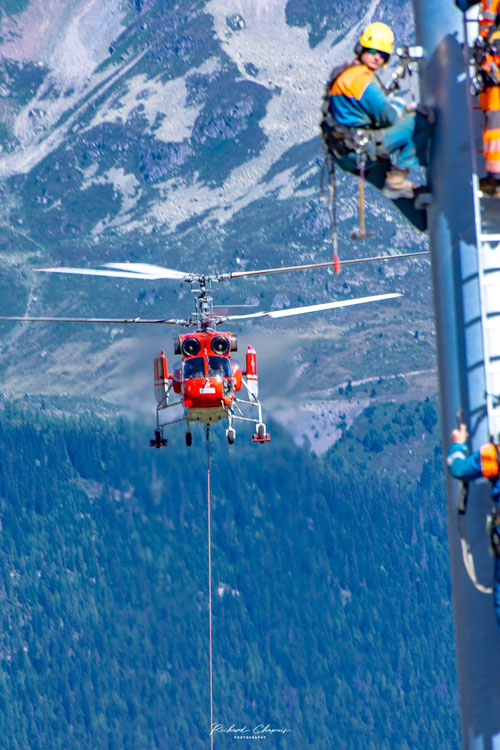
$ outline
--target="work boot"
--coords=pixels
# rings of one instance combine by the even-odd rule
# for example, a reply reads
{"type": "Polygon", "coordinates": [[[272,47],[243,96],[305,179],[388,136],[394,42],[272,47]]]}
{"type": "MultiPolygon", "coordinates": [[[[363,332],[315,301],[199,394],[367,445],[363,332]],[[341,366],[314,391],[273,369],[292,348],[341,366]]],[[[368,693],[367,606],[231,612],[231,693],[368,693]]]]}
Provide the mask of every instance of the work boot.
{"type": "Polygon", "coordinates": [[[485,195],[497,198],[500,198],[500,177],[498,178],[491,175],[487,175],[489,176],[479,179],[479,188],[481,192],[485,195]]]}
{"type": "Polygon", "coordinates": [[[385,182],[382,192],[388,198],[392,200],[403,198],[414,199],[414,190],[421,186],[413,184],[408,178],[409,169],[394,166],[393,165],[386,175],[385,182]]]}

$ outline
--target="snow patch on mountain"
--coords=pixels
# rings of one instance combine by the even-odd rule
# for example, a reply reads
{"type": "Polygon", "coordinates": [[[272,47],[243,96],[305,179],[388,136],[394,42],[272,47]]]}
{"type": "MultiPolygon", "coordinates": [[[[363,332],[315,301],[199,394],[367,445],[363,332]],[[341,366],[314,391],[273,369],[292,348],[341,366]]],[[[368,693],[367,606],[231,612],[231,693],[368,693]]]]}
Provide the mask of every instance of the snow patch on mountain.
{"type": "Polygon", "coordinates": [[[97,164],[92,164],[84,173],[84,178],[81,188],[82,191],[88,190],[91,186],[101,184],[111,184],[115,192],[120,194],[122,205],[122,212],[127,212],[134,208],[140,195],[139,188],[140,184],[135,175],[125,172],[123,168],[112,167],[101,175],[97,176],[97,164]]]}
{"type": "Polygon", "coordinates": [[[194,216],[211,212],[206,221],[216,220],[222,225],[244,207],[279,189],[278,198],[288,198],[296,188],[297,182],[304,180],[304,175],[294,179],[291,170],[276,177],[267,183],[263,181],[273,164],[292,146],[311,139],[319,134],[320,105],[325,81],[334,62],[350,58],[362,27],[372,16],[378,4],[377,0],[372,0],[363,19],[335,47],[335,55],[331,49],[334,36],[331,32],[322,43],[311,49],[307,30],[288,26],[285,14],[286,0],[274,0],[273,4],[262,0],[210,0],[205,8],[212,16],[215,31],[224,50],[236,65],[242,79],[255,81],[275,92],[259,125],[267,136],[267,143],[259,154],[233,170],[223,186],[215,189],[198,181],[180,185],[178,179],[166,181],[160,188],[162,199],[145,219],[145,226],[151,221],[165,223],[171,231],[176,231],[179,224],[194,216]],[[175,200],[169,201],[169,194],[175,188],[175,200]],[[236,15],[240,23],[229,23],[236,15]]]}
{"type": "Polygon", "coordinates": [[[77,127],[81,117],[101,97],[136,65],[148,51],[144,50],[125,64],[116,67],[111,74],[102,73],[91,81],[91,85],[76,94],[73,93],[67,97],[50,98],[45,103],[47,87],[50,90],[50,81],[46,82],[33,100],[21,110],[14,125],[14,130],[22,146],[0,160],[0,178],[6,178],[15,174],[27,173],[43,159],[60,146],[73,127],[77,127]],[[43,118],[45,123],[41,128],[32,125],[30,120],[43,118]],[[37,118],[32,118],[37,104],[41,105],[42,109],[37,118]],[[71,115],[58,124],[61,118],[68,111],[72,111],[71,115]]]}
{"type": "Polygon", "coordinates": [[[190,71],[189,76],[180,77],[164,82],[160,76],[150,79],[144,74],[136,75],[127,82],[125,90],[120,96],[114,107],[112,102],[98,111],[85,131],[106,122],[125,122],[135,112],[139,111],[145,118],[156,139],[168,142],[180,142],[191,136],[193,126],[202,106],[187,105],[188,90],[186,84],[186,79],[194,74],[210,75],[220,62],[211,57],[196,69],[190,71]]]}
{"type": "Polygon", "coordinates": [[[7,37],[2,46],[2,54],[10,59],[40,61],[47,65],[52,74],[53,80],[58,82],[61,90],[70,87],[78,87],[85,82],[100,62],[106,58],[111,43],[123,30],[123,24],[126,8],[124,0],[72,0],[71,4],[63,0],[32,0],[26,11],[16,18],[2,17],[2,35],[7,37]]]}

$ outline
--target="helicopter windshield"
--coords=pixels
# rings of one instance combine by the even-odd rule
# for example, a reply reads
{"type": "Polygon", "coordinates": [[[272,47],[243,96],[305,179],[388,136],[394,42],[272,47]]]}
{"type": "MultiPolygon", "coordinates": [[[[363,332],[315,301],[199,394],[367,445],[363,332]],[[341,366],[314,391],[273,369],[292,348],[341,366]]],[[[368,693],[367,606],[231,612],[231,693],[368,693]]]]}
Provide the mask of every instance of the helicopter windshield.
{"type": "Polygon", "coordinates": [[[208,377],[214,377],[219,376],[224,378],[228,378],[232,376],[230,363],[228,359],[224,357],[218,356],[208,356],[208,377]]]}
{"type": "Polygon", "coordinates": [[[195,378],[205,378],[205,366],[204,357],[195,357],[189,359],[184,362],[183,369],[183,379],[187,380],[195,378]]]}

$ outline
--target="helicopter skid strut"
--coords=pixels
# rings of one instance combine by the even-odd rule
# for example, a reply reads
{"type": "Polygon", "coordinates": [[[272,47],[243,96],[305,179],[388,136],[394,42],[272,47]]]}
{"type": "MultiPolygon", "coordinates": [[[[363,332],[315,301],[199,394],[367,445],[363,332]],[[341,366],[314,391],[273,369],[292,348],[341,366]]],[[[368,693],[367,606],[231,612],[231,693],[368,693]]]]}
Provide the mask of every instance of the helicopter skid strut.
{"type": "MultiPolygon", "coordinates": [[[[249,394],[251,400],[235,399],[233,405],[237,409],[239,413],[235,413],[233,408],[224,407],[225,416],[228,422],[228,426],[226,430],[226,437],[229,444],[232,445],[236,438],[236,430],[233,424],[235,420],[249,422],[255,425],[256,432],[252,434],[252,442],[262,444],[271,440],[270,434],[266,431],[266,426],[262,421],[262,409],[260,401],[252,394],[249,394]],[[239,404],[243,404],[247,406],[255,406],[258,410],[258,418],[244,416],[239,404]]],[[[159,412],[169,407],[179,405],[180,401],[173,404],[167,404],[163,405],[157,409],[157,423],[155,431],[155,437],[150,440],[150,446],[158,449],[168,445],[168,441],[164,436],[164,429],[169,426],[181,423],[186,423],[186,429],[185,440],[188,447],[192,446],[193,435],[191,429],[191,422],[200,420],[192,420],[187,415],[161,424],[159,412]]]]}

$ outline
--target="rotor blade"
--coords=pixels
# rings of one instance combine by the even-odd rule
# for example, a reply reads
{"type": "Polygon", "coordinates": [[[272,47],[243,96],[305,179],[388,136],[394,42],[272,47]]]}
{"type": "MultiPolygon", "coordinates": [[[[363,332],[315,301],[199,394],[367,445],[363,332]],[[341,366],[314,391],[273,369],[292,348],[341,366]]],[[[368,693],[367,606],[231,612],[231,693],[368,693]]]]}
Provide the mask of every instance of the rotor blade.
{"type": "Polygon", "coordinates": [[[273,318],[278,318],[291,316],[322,311],[330,309],[343,307],[377,301],[395,298],[402,296],[402,293],[388,293],[390,294],[377,295],[366,297],[349,299],[314,305],[287,309],[263,312],[258,312],[250,314],[229,316],[227,320],[236,320],[256,318],[265,316],[273,318]]]}
{"type": "Polygon", "coordinates": [[[0,321],[40,322],[56,322],[79,323],[92,323],[115,324],[154,324],[177,325],[182,325],[187,324],[187,321],[175,319],[150,319],[134,318],[128,319],[94,318],[75,318],[53,317],[32,317],[10,316],[0,316],[0,321]]]}
{"type": "MultiPolygon", "coordinates": [[[[312,269],[333,267],[333,261],[328,262],[276,268],[245,271],[237,271],[221,275],[217,278],[222,281],[233,278],[237,278],[260,275],[300,271],[312,269]]],[[[340,265],[350,265],[360,263],[377,262],[381,261],[405,259],[419,256],[430,255],[429,251],[419,251],[419,252],[399,254],[395,255],[378,256],[365,258],[349,259],[340,261],[340,265]]]]}
{"type": "Polygon", "coordinates": [[[166,278],[182,280],[192,275],[188,273],[160,266],[142,263],[106,263],[103,267],[114,269],[128,271],[134,274],[145,274],[159,278],[166,278]]]}
{"type": "Polygon", "coordinates": [[[38,272],[85,275],[98,276],[104,276],[118,278],[133,278],[152,279],[157,278],[147,274],[142,275],[135,273],[130,273],[123,271],[103,269],[78,268],[62,267],[55,267],[53,268],[46,268],[34,269],[38,272]]]}
{"type": "Polygon", "coordinates": [[[153,280],[165,278],[166,279],[176,279],[183,280],[189,277],[190,274],[174,270],[146,264],[118,263],[116,264],[106,264],[101,268],[97,269],[87,268],[59,267],[35,269],[39,272],[102,276],[121,278],[153,280]]]}

